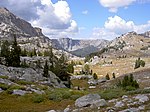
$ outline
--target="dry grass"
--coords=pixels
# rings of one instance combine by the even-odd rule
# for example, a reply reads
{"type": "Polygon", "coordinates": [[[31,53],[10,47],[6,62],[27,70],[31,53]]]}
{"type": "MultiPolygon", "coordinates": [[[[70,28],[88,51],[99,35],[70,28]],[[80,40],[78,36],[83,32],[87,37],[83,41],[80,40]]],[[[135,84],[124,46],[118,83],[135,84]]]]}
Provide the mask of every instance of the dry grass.
{"type": "Polygon", "coordinates": [[[74,101],[72,100],[65,100],[57,102],[55,101],[45,100],[44,102],[40,103],[33,103],[31,100],[32,96],[18,96],[5,94],[1,94],[0,97],[0,110],[3,112],[43,112],[53,109],[57,110],[61,110],[68,106],[68,105],[73,104],[74,101]]]}
{"type": "Polygon", "coordinates": [[[107,72],[110,76],[111,77],[112,77],[112,73],[115,73],[117,78],[119,75],[120,77],[120,75],[129,73],[144,70],[142,69],[150,68],[150,58],[141,58],[146,62],[146,66],[144,67],[139,68],[135,70],[134,68],[135,62],[135,60],[138,58],[123,58],[121,59],[105,59],[106,62],[111,62],[112,60],[112,64],[104,64],[104,60],[101,60],[99,63],[99,64],[92,66],[91,65],[91,70],[92,68],[93,72],[97,73],[99,77],[103,77],[106,76],[107,72]]]}

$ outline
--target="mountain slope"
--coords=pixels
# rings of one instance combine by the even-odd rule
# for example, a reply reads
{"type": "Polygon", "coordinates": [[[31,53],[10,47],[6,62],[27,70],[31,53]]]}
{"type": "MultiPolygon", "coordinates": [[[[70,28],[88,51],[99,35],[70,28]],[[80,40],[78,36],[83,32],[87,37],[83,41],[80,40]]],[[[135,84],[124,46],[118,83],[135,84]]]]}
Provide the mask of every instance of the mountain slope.
{"type": "Polygon", "coordinates": [[[89,54],[97,51],[107,46],[109,42],[108,40],[99,39],[95,40],[77,40],[69,38],[62,38],[58,39],[52,39],[52,42],[53,46],[54,46],[60,49],[63,49],[72,53],[75,55],[80,56],[85,56],[89,54]]]}
{"type": "Polygon", "coordinates": [[[94,45],[88,46],[74,51],[69,52],[77,56],[81,57],[85,57],[85,56],[90,54],[91,53],[99,51],[99,49],[98,48],[93,46],[94,45]]]}
{"type": "Polygon", "coordinates": [[[95,55],[97,55],[101,57],[108,57],[112,58],[125,57],[145,57],[150,56],[150,38],[147,38],[148,36],[143,35],[148,33],[140,34],[135,33],[137,32],[128,32],[128,33],[121,35],[123,36],[118,37],[110,42],[110,44],[104,49],[100,51],[89,55],[91,57],[95,55]]]}
{"type": "MultiPolygon", "coordinates": [[[[10,41],[10,42],[14,40],[14,35],[16,35],[17,39],[18,42],[21,48],[22,49],[26,49],[28,51],[32,51],[34,49],[37,51],[35,52],[39,52],[43,53],[46,49],[47,51],[52,44],[52,40],[47,37],[42,33],[42,29],[35,27],[34,27],[29,23],[13,14],[7,9],[5,8],[0,8],[0,44],[3,40],[7,40],[10,41]]],[[[63,52],[57,49],[59,47],[52,46],[54,49],[55,47],[54,52],[57,55],[59,55],[63,52]]],[[[73,55],[67,52],[64,52],[67,56],[72,57],[73,55]]],[[[56,43],[53,45],[57,45],[57,40],[56,43]]]]}

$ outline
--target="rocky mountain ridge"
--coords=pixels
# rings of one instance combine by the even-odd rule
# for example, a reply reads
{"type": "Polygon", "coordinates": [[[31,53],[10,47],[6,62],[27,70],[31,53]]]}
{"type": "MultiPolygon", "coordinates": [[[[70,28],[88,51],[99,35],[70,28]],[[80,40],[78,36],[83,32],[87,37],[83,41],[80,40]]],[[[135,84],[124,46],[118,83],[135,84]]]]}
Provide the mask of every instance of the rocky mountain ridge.
{"type": "Polygon", "coordinates": [[[18,38],[18,40],[20,44],[23,49],[31,50],[31,48],[35,48],[37,51],[42,50],[42,51],[47,49],[48,47],[52,45],[54,48],[64,50],[69,52],[85,48],[92,45],[93,46],[96,48],[100,49],[104,47],[108,44],[108,41],[106,40],[75,40],[67,37],[67,38],[54,39],[50,39],[42,34],[42,29],[36,27],[32,27],[32,25],[24,20],[18,17],[5,8],[0,8],[0,39],[3,40],[13,40],[13,34],[15,34],[18,38]],[[30,47],[30,48],[28,47],[29,45],[30,47]]]}
{"type": "Polygon", "coordinates": [[[102,50],[93,54],[91,54],[91,56],[94,55],[94,56],[98,55],[98,56],[114,58],[125,57],[146,57],[150,56],[150,38],[148,38],[148,33],[149,31],[145,32],[147,33],[139,34],[137,33],[133,31],[134,32],[129,32],[120,36],[121,37],[118,37],[113,40],[102,50]]]}

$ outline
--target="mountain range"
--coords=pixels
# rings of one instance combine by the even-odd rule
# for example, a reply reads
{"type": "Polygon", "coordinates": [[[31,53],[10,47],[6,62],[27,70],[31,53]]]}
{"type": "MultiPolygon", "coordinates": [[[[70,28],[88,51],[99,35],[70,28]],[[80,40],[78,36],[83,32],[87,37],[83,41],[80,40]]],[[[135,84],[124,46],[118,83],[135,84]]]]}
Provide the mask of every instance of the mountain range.
{"type": "Polygon", "coordinates": [[[62,49],[63,50],[71,56],[74,55],[83,57],[90,54],[91,53],[100,51],[104,48],[107,48],[107,52],[104,52],[103,55],[106,55],[110,57],[115,56],[127,55],[128,53],[128,56],[149,56],[150,54],[150,50],[149,52],[150,46],[150,32],[148,31],[144,33],[140,34],[138,34],[135,32],[131,32],[124,34],[119,37],[118,37],[111,41],[106,40],[102,39],[90,40],[85,40],[73,39],[66,37],[66,38],[52,39],[49,38],[42,33],[42,29],[37,27],[33,27],[30,23],[18,17],[5,8],[0,8],[0,40],[7,40],[12,41],[13,39],[13,35],[14,33],[17,37],[18,42],[22,49],[31,50],[35,48],[38,53],[38,51],[43,52],[46,50],[51,46],[57,50],[54,52],[59,52],[58,55],[62,49]]]}
{"type": "Polygon", "coordinates": [[[6,39],[11,41],[13,36],[11,35],[15,34],[17,35],[20,46],[24,49],[30,50],[33,48],[34,48],[38,51],[42,51],[46,49],[50,46],[52,45],[55,48],[61,50],[65,50],[65,51],[73,53],[74,55],[83,56],[84,56],[93,52],[99,51],[101,49],[107,45],[109,41],[100,39],[94,40],[77,40],[66,37],[66,38],[52,39],[51,39],[47,37],[42,33],[42,29],[37,27],[33,27],[31,24],[24,20],[18,17],[5,8],[0,8],[0,39],[2,40],[6,40],[6,39]],[[84,53],[84,49],[88,49],[86,48],[92,48],[89,51],[84,53]]]}

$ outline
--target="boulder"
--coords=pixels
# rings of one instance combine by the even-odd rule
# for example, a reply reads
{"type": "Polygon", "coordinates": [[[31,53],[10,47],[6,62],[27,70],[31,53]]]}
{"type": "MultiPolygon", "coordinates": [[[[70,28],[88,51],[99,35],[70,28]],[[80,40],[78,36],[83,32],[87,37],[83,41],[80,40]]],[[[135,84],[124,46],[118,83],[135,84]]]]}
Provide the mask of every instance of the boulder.
{"type": "Polygon", "coordinates": [[[3,92],[3,91],[0,87],[0,93],[3,92]]]}
{"type": "Polygon", "coordinates": [[[39,94],[44,94],[45,92],[40,90],[32,89],[31,87],[31,91],[36,93],[39,94]]]}
{"type": "Polygon", "coordinates": [[[140,94],[136,96],[135,99],[138,100],[140,101],[138,102],[144,103],[150,100],[149,99],[146,95],[142,95],[140,94]]]}
{"type": "Polygon", "coordinates": [[[93,79],[89,79],[88,84],[91,85],[97,85],[97,81],[93,79]]]}
{"type": "Polygon", "coordinates": [[[96,107],[102,107],[107,105],[107,102],[103,99],[98,99],[100,100],[97,100],[92,104],[96,107]]]}
{"type": "Polygon", "coordinates": [[[4,79],[0,78],[0,83],[2,83],[8,85],[14,85],[15,83],[7,79],[4,79]]]}
{"type": "Polygon", "coordinates": [[[131,109],[126,109],[118,112],[139,112],[141,111],[137,108],[129,108],[131,109]]]}
{"type": "Polygon", "coordinates": [[[50,111],[46,111],[49,112],[57,112],[54,110],[48,110],[50,111]]]}
{"type": "Polygon", "coordinates": [[[64,109],[64,112],[71,112],[71,109],[67,107],[67,108],[64,109]]]}
{"type": "Polygon", "coordinates": [[[90,94],[83,96],[79,98],[75,101],[75,106],[78,107],[85,107],[93,105],[100,106],[102,106],[106,104],[106,101],[104,99],[100,99],[101,97],[97,94],[90,94]]]}
{"type": "Polygon", "coordinates": [[[121,101],[117,102],[116,101],[115,107],[123,107],[124,105],[125,104],[121,101]]]}
{"type": "Polygon", "coordinates": [[[19,90],[13,90],[13,93],[12,94],[23,96],[24,95],[28,92],[27,91],[19,90]]]}

